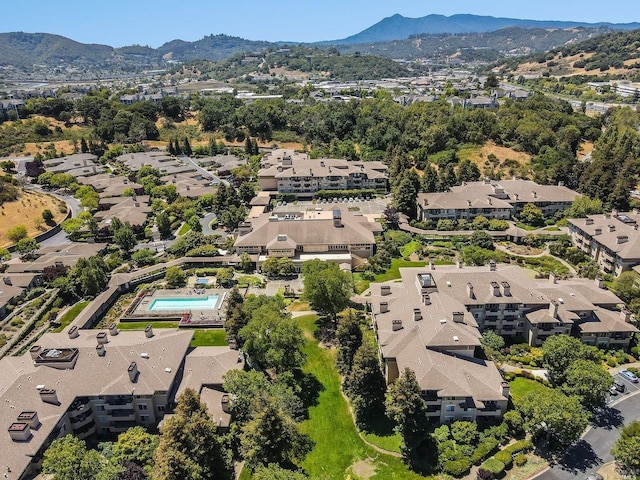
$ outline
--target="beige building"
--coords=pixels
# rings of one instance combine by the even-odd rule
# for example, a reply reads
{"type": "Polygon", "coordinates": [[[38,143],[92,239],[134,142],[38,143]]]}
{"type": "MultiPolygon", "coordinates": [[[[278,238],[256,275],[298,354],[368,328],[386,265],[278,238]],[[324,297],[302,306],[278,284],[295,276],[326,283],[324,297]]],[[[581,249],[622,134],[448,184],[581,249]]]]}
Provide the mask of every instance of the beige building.
{"type": "Polygon", "coordinates": [[[471,220],[480,215],[490,219],[502,219],[507,220],[519,214],[527,203],[532,203],[542,210],[543,214],[548,217],[559,211],[568,209],[578,194],[562,185],[555,186],[547,185],[540,185],[528,180],[510,180],[492,181],[487,179],[479,182],[469,182],[459,186],[452,187],[449,192],[435,193],[422,193],[418,195],[418,214],[421,221],[428,220],[451,219],[458,220],[462,219],[471,220]]]}
{"type": "Polygon", "coordinates": [[[380,225],[361,215],[355,215],[350,212],[337,210],[323,211],[322,209],[281,215],[270,213],[264,213],[240,226],[235,245],[238,254],[245,253],[258,256],[257,268],[269,257],[290,257],[299,270],[305,261],[316,258],[341,264],[346,264],[350,267],[361,259],[367,258],[375,253],[375,243],[374,232],[380,232],[380,225]]]}
{"type": "Polygon", "coordinates": [[[602,271],[617,276],[624,271],[629,270],[640,264],[640,232],[638,232],[638,221],[640,221],[640,214],[635,211],[620,213],[614,212],[610,214],[592,215],[586,218],[576,219],[569,219],[569,231],[574,245],[590,256],[599,266],[602,271]]]}
{"type": "Polygon", "coordinates": [[[387,191],[388,176],[386,165],[380,161],[358,162],[339,159],[322,159],[312,160],[308,155],[285,149],[278,149],[265,156],[262,161],[261,168],[258,173],[260,190],[294,194],[301,196],[311,196],[319,190],[347,190],[370,189],[383,192],[387,191]]]}

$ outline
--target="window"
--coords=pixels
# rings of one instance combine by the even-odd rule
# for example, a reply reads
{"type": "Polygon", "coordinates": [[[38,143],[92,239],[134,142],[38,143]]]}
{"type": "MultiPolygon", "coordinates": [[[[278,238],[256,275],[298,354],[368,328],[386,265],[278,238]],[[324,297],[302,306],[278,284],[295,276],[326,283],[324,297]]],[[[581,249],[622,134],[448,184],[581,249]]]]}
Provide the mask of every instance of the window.
{"type": "Polygon", "coordinates": [[[141,422],[145,423],[149,423],[150,419],[150,416],[148,415],[141,415],[140,418],[141,422]]]}
{"type": "Polygon", "coordinates": [[[142,403],[144,404],[139,404],[138,406],[138,410],[142,411],[146,411],[148,408],[147,404],[142,403]]]}
{"type": "Polygon", "coordinates": [[[445,410],[447,412],[451,412],[455,411],[455,406],[453,405],[446,405],[445,410]]]}
{"type": "Polygon", "coordinates": [[[163,405],[159,405],[157,408],[158,412],[164,412],[165,410],[165,406],[163,405]]]}

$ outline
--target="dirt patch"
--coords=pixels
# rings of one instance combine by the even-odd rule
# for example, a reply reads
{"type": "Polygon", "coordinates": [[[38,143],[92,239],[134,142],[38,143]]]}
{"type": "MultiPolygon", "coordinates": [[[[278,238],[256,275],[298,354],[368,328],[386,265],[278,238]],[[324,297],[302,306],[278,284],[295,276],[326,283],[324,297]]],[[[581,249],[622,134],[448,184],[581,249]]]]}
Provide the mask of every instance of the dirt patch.
{"type": "Polygon", "coordinates": [[[0,206],[0,223],[2,227],[0,230],[0,247],[6,247],[13,243],[7,238],[7,231],[18,225],[25,225],[28,237],[33,237],[42,233],[51,227],[43,223],[39,229],[36,223],[36,218],[42,218],[42,213],[45,209],[49,209],[53,214],[55,223],[62,221],[66,214],[67,208],[65,203],[51,196],[37,192],[23,191],[15,202],[6,202],[0,206]]]}
{"type": "Polygon", "coordinates": [[[610,462],[604,465],[599,469],[597,473],[598,473],[604,477],[604,480],[623,480],[625,477],[617,471],[616,466],[616,461],[610,462]]]}
{"type": "Polygon", "coordinates": [[[354,463],[351,467],[352,472],[359,478],[365,480],[369,479],[375,475],[377,470],[376,467],[371,459],[366,459],[354,463]]]}
{"type": "Polygon", "coordinates": [[[593,142],[588,141],[585,141],[581,142],[578,148],[577,156],[578,160],[582,160],[583,159],[593,151],[594,147],[594,146],[593,142]]]}
{"type": "Polygon", "coordinates": [[[497,171],[503,168],[504,174],[508,176],[508,169],[514,166],[513,162],[519,165],[529,165],[532,156],[524,152],[519,152],[513,149],[497,145],[493,142],[488,142],[481,147],[464,147],[459,152],[460,159],[467,159],[476,164],[482,172],[483,168],[491,168],[497,171]],[[490,155],[495,156],[495,160],[493,157],[489,158],[490,155]]]}

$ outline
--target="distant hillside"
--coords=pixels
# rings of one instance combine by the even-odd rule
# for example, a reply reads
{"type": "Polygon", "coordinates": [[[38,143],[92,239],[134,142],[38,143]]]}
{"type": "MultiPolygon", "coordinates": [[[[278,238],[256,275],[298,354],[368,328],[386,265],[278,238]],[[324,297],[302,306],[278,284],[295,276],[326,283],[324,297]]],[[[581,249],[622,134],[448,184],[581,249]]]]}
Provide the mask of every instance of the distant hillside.
{"type": "Polygon", "coordinates": [[[262,41],[255,41],[247,40],[242,38],[220,34],[206,36],[202,39],[194,42],[188,42],[180,40],[174,40],[163,45],[156,50],[166,59],[171,59],[181,61],[188,61],[198,59],[203,59],[216,61],[228,58],[238,53],[249,52],[254,52],[263,50],[274,45],[273,43],[262,41]]]}
{"type": "Polygon", "coordinates": [[[424,34],[416,35],[409,39],[369,44],[359,44],[339,45],[340,53],[351,54],[358,52],[377,55],[388,58],[412,60],[419,59],[427,59],[435,61],[447,61],[454,58],[467,62],[477,61],[490,63],[497,62],[507,56],[526,55],[538,52],[544,52],[573,42],[577,42],[607,33],[609,29],[579,28],[573,29],[542,29],[506,28],[494,32],[461,34],[424,34]]]}
{"type": "Polygon", "coordinates": [[[627,30],[640,28],[640,23],[614,24],[604,22],[596,23],[561,21],[543,21],[460,14],[449,16],[437,15],[433,14],[418,18],[409,18],[396,14],[383,20],[355,35],[339,40],[323,42],[329,44],[351,44],[383,42],[406,39],[413,35],[450,33],[454,34],[465,33],[475,33],[489,32],[511,27],[530,28],[546,28],[562,29],[580,27],[588,27],[595,28],[604,27],[627,30]]]}
{"type": "Polygon", "coordinates": [[[543,53],[510,59],[501,66],[505,72],[517,74],[548,74],[557,76],[578,75],[597,75],[610,74],[629,77],[640,74],[640,30],[625,32],[612,32],[576,43],[570,43],[543,53]]]}

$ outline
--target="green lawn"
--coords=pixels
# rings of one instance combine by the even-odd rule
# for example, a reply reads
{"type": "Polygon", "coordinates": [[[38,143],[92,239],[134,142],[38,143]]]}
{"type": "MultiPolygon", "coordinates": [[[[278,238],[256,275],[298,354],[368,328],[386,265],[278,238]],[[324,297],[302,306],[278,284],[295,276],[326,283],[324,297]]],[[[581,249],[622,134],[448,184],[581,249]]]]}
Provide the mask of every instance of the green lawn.
{"type": "Polygon", "coordinates": [[[304,350],[308,360],[303,368],[306,373],[313,374],[322,385],[323,389],[319,395],[318,404],[309,408],[309,419],[302,423],[302,430],[309,434],[315,443],[315,447],[302,464],[302,466],[311,479],[317,478],[343,480],[350,473],[351,467],[356,462],[368,459],[377,471],[371,479],[418,479],[425,478],[408,470],[400,458],[382,454],[365,444],[359,436],[349,411],[347,403],[340,391],[340,379],[335,366],[335,350],[321,348],[317,340],[313,338],[313,331],[317,328],[315,322],[318,316],[310,315],[298,318],[299,324],[303,329],[308,340],[304,350]]]}
{"type": "Polygon", "coordinates": [[[54,332],[59,332],[61,331],[72,322],[89,303],[89,301],[81,301],[76,304],[68,310],[62,316],[60,320],[60,326],[55,329],[54,332]]]}
{"type": "Polygon", "coordinates": [[[535,391],[543,390],[549,388],[536,381],[521,377],[516,377],[510,384],[510,392],[514,403],[517,404],[520,399],[529,394],[535,391]]]}
{"type": "Polygon", "coordinates": [[[224,329],[208,329],[204,330],[196,330],[193,337],[191,341],[191,347],[212,346],[227,346],[228,344],[226,338],[224,329]]]}
{"type": "Polygon", "coordinates": [[[177,328],[179,322],[175,321],[159,321],[155,322],[118,322],[118,329],[123,330],[144,330],[146,327],[146,325],[150,325],[154,328],[160,329],[173,328],[177,328]]]}
{"type": "Polygon", "coordinates": [[[521,222],[515,222],[515,223],[517,227],[527,231],[532,231],[537,229],[540,227],[536,227],[531,225],[525,224],[521,222]]]}
{"type": "Polygon", "coordinates": [[[406,261],[402,259],[394,258],[391,262],[391,266],[387,272],[375,276],[375,282],[384,282],[401,278],[399,270],[400,268],[417,267],[422,267],[427,264],[424,262],[416,262],[406,261]]]}
{"type": "Polygon", "coordinates": [[[408,257],[416,251],[422,247],[421,243],[416,240],[412,240],[412,241],[404,245],[400,248],[400,252],[403,258],[404,257],[408,257]]]}
{"type": "Polygon", "coordinates": [[[178,235],[180,236],[185,234],[192,229],[189,224],[185,223],[184,223],[180,228],[178,231],[178,235]]]}

